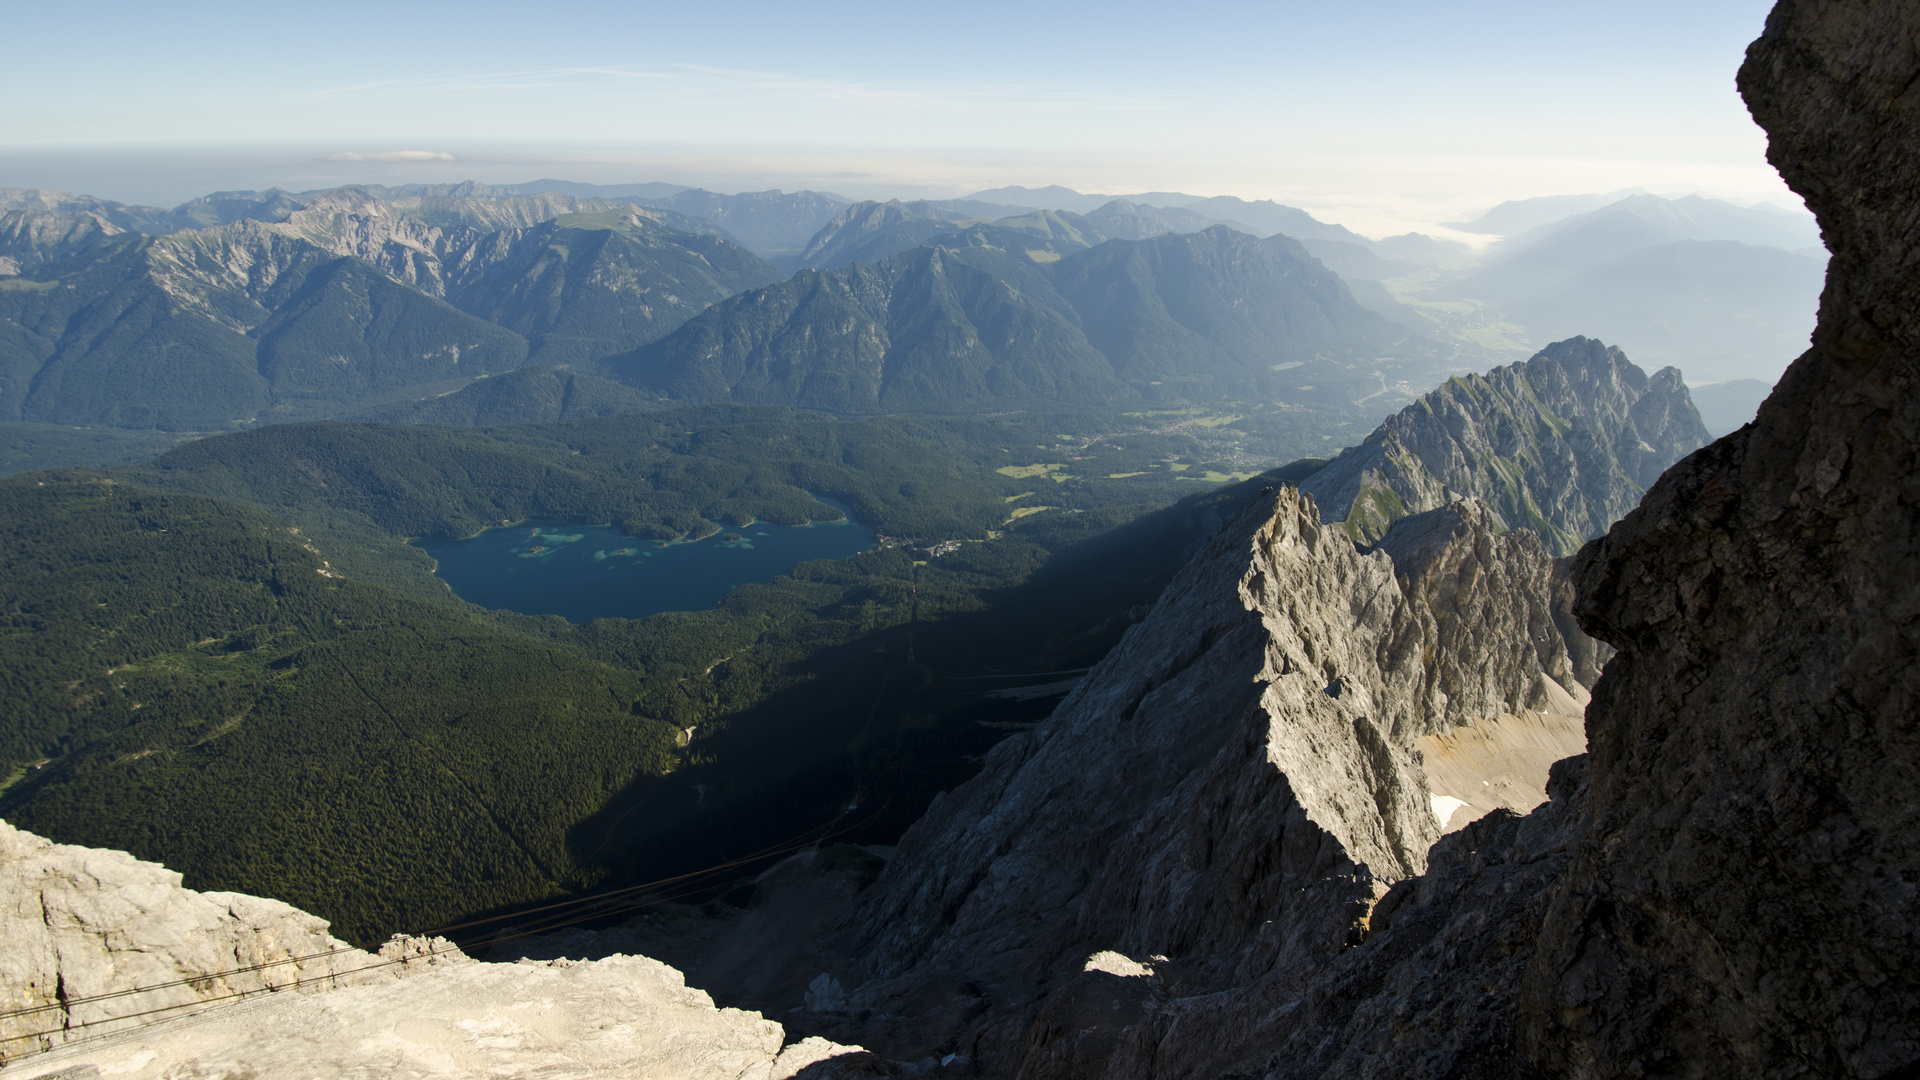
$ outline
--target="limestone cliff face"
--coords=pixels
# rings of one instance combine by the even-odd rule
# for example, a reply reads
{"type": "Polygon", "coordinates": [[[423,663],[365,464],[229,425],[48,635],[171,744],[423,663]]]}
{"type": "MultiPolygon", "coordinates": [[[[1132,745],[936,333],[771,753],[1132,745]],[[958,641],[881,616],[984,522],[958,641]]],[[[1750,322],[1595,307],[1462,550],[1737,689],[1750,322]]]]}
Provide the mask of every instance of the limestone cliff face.
{"type": "Polygon", "coordinates": [[[77,1025],[267,989],[322,985],[369,964],[370,955],[330,936],[325,921],[278,902],[239,894],[194,892],[180,887],[180,875],[120,852],[56,844],[0,823],[0,996],[0,1062],[62,1042],[77,1025]],[[156,986],[166,988],[132,996],[125,991],[156,986]]]}
{"type": "Polygon", "coordinates": [[[1378,550],[1362,554],[1339,527],[1322,525],[1311,499],[1290,487],[1244,506],[1169,587],[1158,604],[1040,728],[996,747],[980,776],[940,799],[913,829],[855,917],[841,948],[858,959],[844,975],[853,988],[835,1037],[878,1041],[890,1055],[961,1054],[991,1075],[1012,1075],[1025,1061],[1098,1059],[1105,1050],[1054,1046],[1046,1030],[1079,1030],[1075,1004],[1121,976],[1082,968],[1101,949],[1155,962],[1185,995],[1222,990],[1334,955],[1364,935],[1371,904],[1394,882],[1419,874],[1439,830],[1413,741],[1434,731],[1584,693],[1551,610],[1552,561],[1529,533],[1494,534],[1486,508],[1463,504],[1410,519],[1378,550]]]}
{"type": "Polygon", "coordinates": [[[1484,501],[1506,526],[1534,530],[1554,553],[1567,556],[1631,509],[1662,471],[1709,440],[1677,369],[1666,368],[1649,377],[1616,349],[1584,337],[1551,344],[1530,360],[1479,375],[1456,377],[1383,423],[1362,445],[1348,449],[1302,486],[1315,496],[1327,520],[1344,520],[1353,538],[1371,543],[1399,516],[1434,509],[1467,495],[1484,501]]]}
{"type": "Polygon", "coordinates": [[[1550,556],[1537,535],[1525,529],[1501,533],[1498,520],[1483,502],[1464,500],[1445,508],[1396,520],[1375,549],[1388,554],[1420,628],[1424,661],[1422,697],[1434,704],[1425,733],[1517,710],[1580,716],[1609,649],[1574,626],[1565,563],[1550,556]]]}

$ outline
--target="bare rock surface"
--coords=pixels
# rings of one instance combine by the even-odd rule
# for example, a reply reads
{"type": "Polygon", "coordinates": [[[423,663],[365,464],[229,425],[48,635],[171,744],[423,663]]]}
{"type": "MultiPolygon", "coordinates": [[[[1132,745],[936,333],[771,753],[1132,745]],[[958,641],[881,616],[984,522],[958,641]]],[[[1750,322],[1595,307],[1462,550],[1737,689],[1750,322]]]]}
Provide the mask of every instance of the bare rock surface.
{"type": "Polygon", "coordinates": [[[1663,470],[1710,440],[1677,369],[1666,367],[1650,377],[1617,349],[1583,337],[1551,344],[1529,360],[1477,375],[1456,377],[1388,419],[1360,445],[1348,449],[1303,484],[1329,521],[1344,521],[1355,540],[1376,541],[1396,518],[1438,508],[1466,496],[1483,500],[1505,527],[1533,529],[1554,554],[1569,555],[1632,508],[1663,470]]]}
{"type": "Polygon", "coordinates": [[[1588,689],[1604,662],[1581,664],[1573,658],[1602,650],[1572,623],[1571,590],[1560,588],[1557,580],[1565,571],[1530,530],[1503,532],[1498,516],[1478,500],[1461,500],[1441,509],[1396,520],[1374,549],[1388,554],[1419,627],[1424,662],[1420,697],[1433,704],[1428,728],[1443,728],[1523,710],[1581,715],[1588,700],[1588,689]]]}
{"type": "Polygon", "coordinates": [[[782,1080],[802,1074],[822,1076],[821,1063],[854,1051],[812,1038],[782,1050],[783,1028],[757,1014],[715,1007],[705,993],[687,988],[678,972],[650,958],[618,956],[587,963],[565,961],[451,965],[420,977],[311,994],[274,995],[206,1009],[189,1018],[31,1058],[9,1068],[6,1075],[33,1078],[91,1066],[101,1075],[160,1078],[215,1077],[383,1077],[614,1076],[668,1080],[782,1080]]]}
{"type": "Polygon", "coordinates": [[[327,922],[280,902],[234,893],[204,893],[181,888],[181,875],[123,852],[57,844],[0,822],[0,1011],[0,1062],[56,1044],[94,1024],[133,1014],[169,1015],[165,1010],[262,990],[329,985],[393,976],[389,969],[374,970],[378,959],[329,935],[327,922]],[[161,987],[148,993],[127,993],[145,987],[161,987]]]}
{"type": "Polygon", "coordinates": [[[786,1046],[782,1026],[753,1012],[718,1008],[671,967],[639,955],[494,965],[476,962],[442,939],[396,937],[374,955],[332,938],[324,921],[279,902],[238,894],[183,889],[178,874],[121,852],[55,844],[0,822],[0,1039],[0,1076],[167,1078],[593,1076],[775,1080],[860,1075],[865,1054],[815,1037],[786,1046]]]}

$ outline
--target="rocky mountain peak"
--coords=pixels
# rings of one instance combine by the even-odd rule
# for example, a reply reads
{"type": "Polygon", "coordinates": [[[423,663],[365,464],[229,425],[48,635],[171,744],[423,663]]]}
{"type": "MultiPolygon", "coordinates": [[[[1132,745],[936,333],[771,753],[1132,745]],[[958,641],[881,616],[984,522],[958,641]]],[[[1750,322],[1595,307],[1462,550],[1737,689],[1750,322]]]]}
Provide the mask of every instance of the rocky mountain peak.
{"type": "MultiPolygon", "coordinates": [[[[1908,1077],[1920,1066],[1920,961],[1912,929],[1920,920],[1920,756],[1911,729],[1920,683],[1914,503],[1910,490],[1920,451],[1920,105],[1910,91],[1920,73],[1920,15],[1909,4],[1783,0],[1742,67],[1741,88],[1770,137],[1770,156],[1817,214],[1834,257],[1813,348],[1794,363],[1752,424],[1670,467],[1630,514],[1581,551],[1572,573],[1581,625],[1619,650],[1595,685],[1586,718],[1591,753],[1555,765],[1546,804],[1524,817],[1496,810],[1431,848],[1425,874],[1399,882],[1373,909],[1366,942],[1206,997],[1181,996],[1170,968],[1143,979],[1121,1030],[1097,1043],[1058,1024],[1028,1044],[1053,1075],[1340,1077],[1908,1077]]],[[[1397,543],[1428,562],[1446,531],[1431,523],[1397,543]]]]}
{"type": "Polygon", "coordinates": [[[1677,369],[1667,367],[1649,377],[1616,348],[1578,336],[1549,346],[1527,361],[1477,375],[1455,377],[1385,421],[1360,445],[1347,450],[1305,484],[1330,520],[1343,521],[1350,535],[1362,542],[1376,542],[1397,517],[1437,508],[1466,495],[1484,501],[1504,527],[1532,529],[1555,554],[1568,555],[1629,510],[1665,468],[1710,440],[1677,369]]]}

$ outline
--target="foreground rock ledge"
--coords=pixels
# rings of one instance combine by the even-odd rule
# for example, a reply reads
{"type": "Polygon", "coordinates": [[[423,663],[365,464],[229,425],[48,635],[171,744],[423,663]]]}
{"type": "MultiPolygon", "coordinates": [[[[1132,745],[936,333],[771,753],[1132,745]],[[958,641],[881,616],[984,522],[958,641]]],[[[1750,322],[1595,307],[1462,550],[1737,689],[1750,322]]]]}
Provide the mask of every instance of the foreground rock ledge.
{"type": "Polygon", "coordinates": [[[707,994],[687,987],[678,971],[651,959],[633,956],[496,965],[472,961],[442,939],[395,939],[376,956],[329,937],[324,921],[274,900],[182,889],[179,875],[121,852],[55,844],[0,822],[0,1012],[0,1056],[6,1078],[62,1077],[484,1077],[532,1075],[774,1080],[826,1074],[855,1050],[813,1038],[785,1047],[782,1026],[751,1012],[715,1008],[707,994]]]}

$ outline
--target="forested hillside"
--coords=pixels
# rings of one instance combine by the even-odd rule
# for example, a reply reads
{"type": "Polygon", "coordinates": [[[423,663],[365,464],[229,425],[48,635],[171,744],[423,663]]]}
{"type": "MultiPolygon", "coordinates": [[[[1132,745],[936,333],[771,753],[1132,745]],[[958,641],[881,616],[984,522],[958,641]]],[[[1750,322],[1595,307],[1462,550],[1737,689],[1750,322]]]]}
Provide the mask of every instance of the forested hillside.
{"type": "Polygon", "coordinates": [[[287,898],[325,912],[346,935],[363,938],[581,884],[581,864],[568,853],[565,828],[640,775],[670,769],[676,731],[634,710],[646,691],[642,673],[505,630],[475,612],[405,600],[331,570],[325,555],[283,520],[227,502],[149,492],[104,481],[14,481],[0,484],[0,575],[6,756],[16,762],[55,758],[0,795],[0,816],[79,840],[173,859],[194,881],[287,898]]]}
{"type": "Polygon", "coordinates": [[[675,399],[789,404],[846,413],[909,410],[952,412],[976,409],[1255,398],[1345,409],[1382,395],[1411,395],[1444,369],[1444,351],[1358,305],[1342,282],[1291,239],[1259,240],[1223,227],[1138,241],[1113,241],[1065,255],[1040,234],[993,225],[977,227],[871,265],[857,264],[835,272],[809,272],[717,305],[656,344],[605,361],[609,375],[675,399]]]}
{"type": "Polygon", "coordinates": [[[1073,417],[836,420],[784,410],[715,405],[568,424],[471,429],[327,423],[288,425],[191,442],[148,465],[106,473],[39,473],[0,482],[1,714],[10,718],[0,756],[0,817],[45,834],[166,860],[200,887],[245,889],[307,905],[362,942],[565,891],[698,869],[833,822],[849,800],[869,808],[840,824],[870,843],[895,837],[935,793],[969,775],[988,746],[1047,710],[1049,699],[988,698],[1026,672],[1084,667],[1108,648],[1206,530],[1219,445],[1206,427],[1060,441],[1073,417]],[[811,496],[841,499],[864,521],[913,542],[800,568],[769,584],[739,588],[717,609],[579,625],[470,608],[443,587],[406,535],[460,535],[521,515],[618,522],[640,536],[836,514],[811,496]],[[1115,541],[1101,534],[1198,488],[1197,503],[1115,541]]]}

